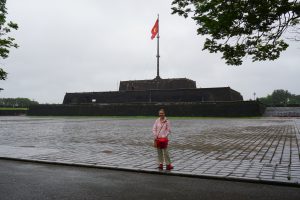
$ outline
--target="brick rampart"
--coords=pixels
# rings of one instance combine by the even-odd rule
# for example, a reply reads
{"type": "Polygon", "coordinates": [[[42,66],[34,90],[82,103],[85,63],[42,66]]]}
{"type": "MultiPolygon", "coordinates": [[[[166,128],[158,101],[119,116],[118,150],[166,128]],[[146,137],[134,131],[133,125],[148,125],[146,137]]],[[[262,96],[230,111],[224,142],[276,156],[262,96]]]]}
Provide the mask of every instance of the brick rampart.
{"type": "Polygon", "coordinates": [[[29,107],[28,115],[39,116],[155,116],[160,108],[164,108],[169,116],[192,116],[215,117],[232,117],[255,116],[261,116],[263,113],[265,108],[261,103],[254,101],[239,101],[235,102],[214,102],[192,103],[145,103],[109,104],[94,104],[62,105],[64,104],[56,105],[38,105],[29,107]]]}
{"type": "Polygon", "coordinates": [[[161,90],[150,90],[128,91],[97,92],[73,93],[66,93],[64,99],[63,104],[88,104],[111,103],[146,103],[169,102],[190,102],[223,101],[240,101],[244,99],[239,92],[233,90],[229,87],[221,87],[219,88],[209,88],[187,89],[161,90]]]}

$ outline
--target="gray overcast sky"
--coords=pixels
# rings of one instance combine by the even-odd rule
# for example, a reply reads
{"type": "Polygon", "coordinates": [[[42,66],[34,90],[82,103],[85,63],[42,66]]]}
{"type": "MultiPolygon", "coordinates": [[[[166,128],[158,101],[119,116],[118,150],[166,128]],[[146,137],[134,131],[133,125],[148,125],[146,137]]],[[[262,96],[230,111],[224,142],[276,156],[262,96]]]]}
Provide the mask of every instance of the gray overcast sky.
{"type": "Polygon", "coordinates": [[[156,76],[156,41],[150,39],[150,32],[158,13],[160,13],[161,57],[161,78],[189,78],[197,81],[197,87],[219,87],[228,86],[240,92],[247,99],[252,98],[255,91],[259,97],[269,94],[275,89],[286,89],[295,94],[300,94],[300,67],[299,63],[300,43],[290,43],[290,47],[277,61],[252,63],[250,59],[246,60],[242,66],[227,66],[218,54],[211,54],[201,50],[205,38],[196,34],[196,28],[195,21],[171,14],[171,0],[116,0],[112,1],[94,0],[9,0],[7,4],[9,19],[18,23],[20,28],[12,34],[16,39],[21,48],[12,51],[9,58],[1,61],[9,75],[7,81],[0,81],[0,87],[6,89],[0,93],[0,97],[25,97],[36,100],[42,103],[61,103],[66,92],[113,91],[118,89],[118,82],[122,80],[151,79],[156,76]]]}

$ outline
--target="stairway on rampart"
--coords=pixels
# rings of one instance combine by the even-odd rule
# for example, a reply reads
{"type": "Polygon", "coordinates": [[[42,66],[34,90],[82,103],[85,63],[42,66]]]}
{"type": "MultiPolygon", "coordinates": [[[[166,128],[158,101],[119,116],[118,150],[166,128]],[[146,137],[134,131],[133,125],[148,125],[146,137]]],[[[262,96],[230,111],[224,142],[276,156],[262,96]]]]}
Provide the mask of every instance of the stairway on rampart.
{"type": "Polygon", "coordinates": [[[263,116],[266,117],[300,117],[300,107],[267,107],[263,116]]]}

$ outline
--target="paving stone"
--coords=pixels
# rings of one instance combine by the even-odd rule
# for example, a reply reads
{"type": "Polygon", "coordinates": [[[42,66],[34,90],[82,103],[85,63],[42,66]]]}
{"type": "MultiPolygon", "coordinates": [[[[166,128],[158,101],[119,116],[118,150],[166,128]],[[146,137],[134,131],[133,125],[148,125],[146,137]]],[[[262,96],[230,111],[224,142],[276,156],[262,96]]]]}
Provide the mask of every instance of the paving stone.
{"type": "MultiPolygon", "coordinates": [[[[300,184],[300,151],[299,147],[300,135],[299,131],[300,125],[300,119],[283,119],[262,118],[258,119],[194,119],[188,120],[172,119],[173,131],[170,137],[170,154],[175,168],[173,172],[176,173],[217,176],[237,177],[242,179],[265,180],[284,182],[295,182],[300,184]]],[[[152,145],[151,125],[155,119],[101,118],[53,118],[17,117],[0,117],[0,157],[6,157],[68,163],[82,164],[151,171],[157,171],[156,152],[152,145]]]]}

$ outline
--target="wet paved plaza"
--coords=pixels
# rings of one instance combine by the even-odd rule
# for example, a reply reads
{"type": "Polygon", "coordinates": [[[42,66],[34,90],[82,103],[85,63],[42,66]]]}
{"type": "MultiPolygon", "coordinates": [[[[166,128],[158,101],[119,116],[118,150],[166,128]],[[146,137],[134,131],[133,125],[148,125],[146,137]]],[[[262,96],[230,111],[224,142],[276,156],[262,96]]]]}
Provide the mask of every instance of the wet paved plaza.
{"type": "MultiPolygon", "coordinates": [[[[170,152],[175,168],[171,173],[199,175],[257,180],[266,180],[270,181],[300,183],[300,118],[257,118],[249,119],[201,118],[171,118],[171,122],[173,131],[170,137],[170,152]]],[[[155,118],[101,118],[76,117],[72,118],[54,117],[0,117],[0,157],[17,158],[33,160],[81,164],[150,171],[156,171],[156,152],[152,145],[153,141],[151,129],[155,118]]]]}

